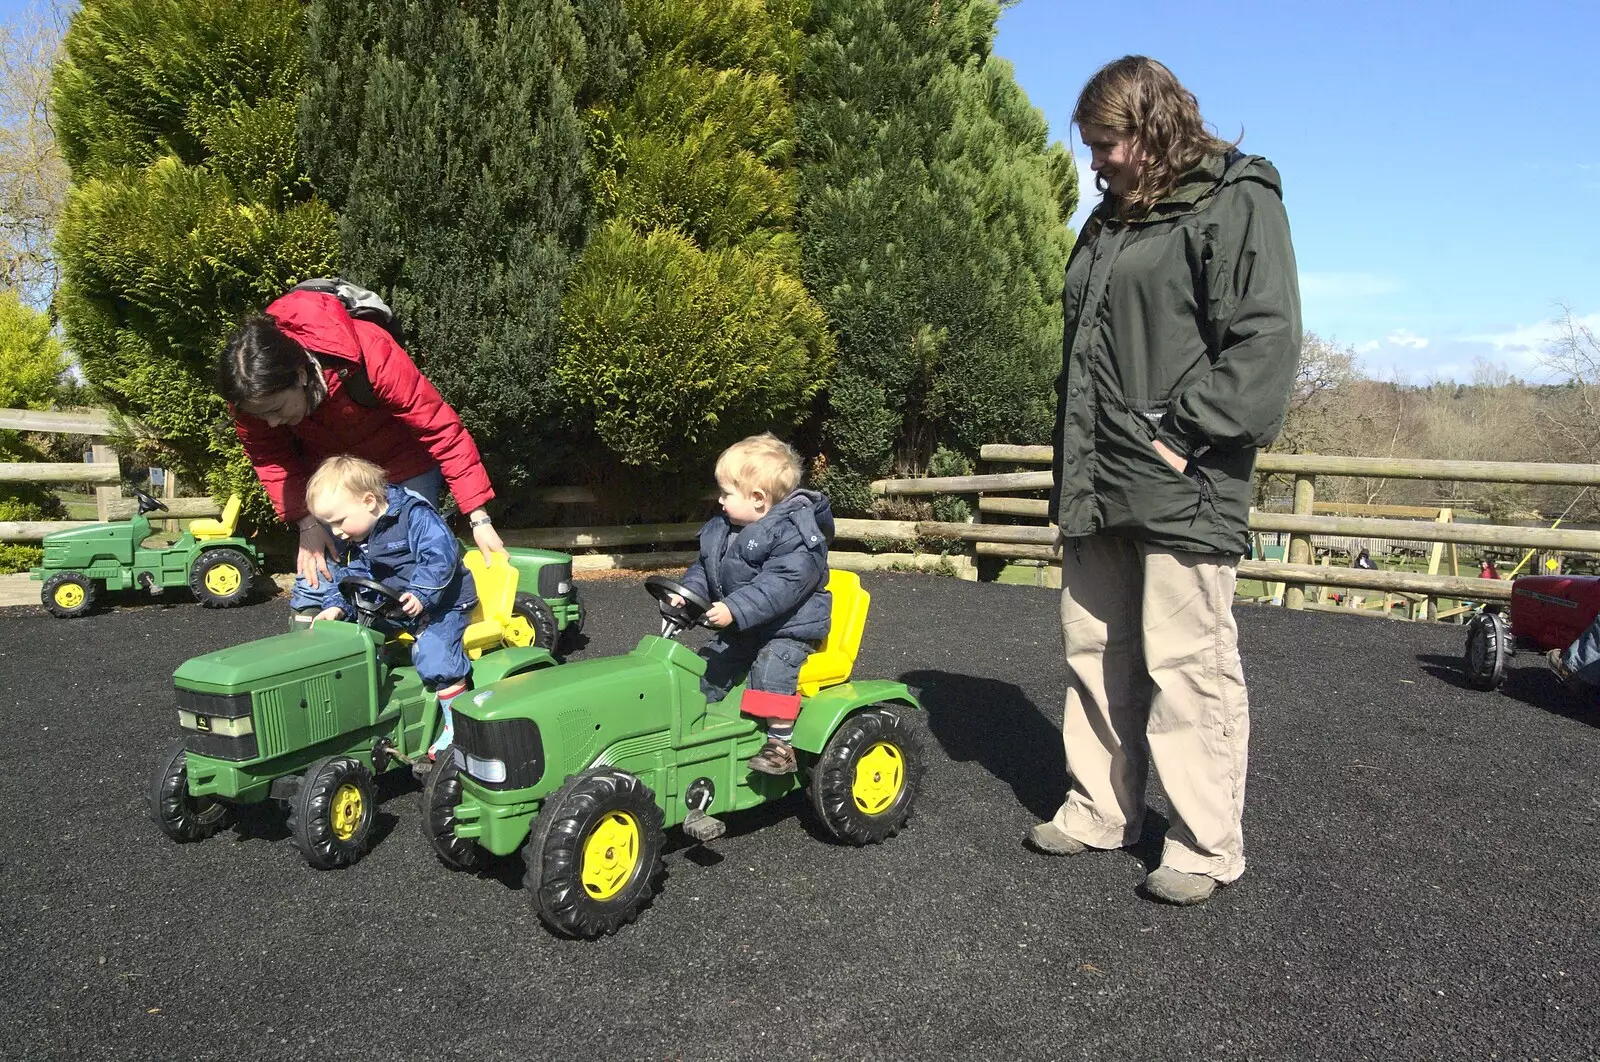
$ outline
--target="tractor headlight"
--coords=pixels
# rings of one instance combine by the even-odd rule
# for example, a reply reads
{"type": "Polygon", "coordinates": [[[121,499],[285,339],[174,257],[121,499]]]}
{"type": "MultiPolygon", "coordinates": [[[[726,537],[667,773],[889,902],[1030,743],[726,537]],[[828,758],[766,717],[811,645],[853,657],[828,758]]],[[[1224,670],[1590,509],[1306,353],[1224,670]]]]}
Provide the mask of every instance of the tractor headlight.
{"type": "Polygon", "coordinates": [[[570,581],[562,581],[557,584],[558,595],[564,596],[570,593],[572,589],[572,585],[570,581]]]}
{"type": "Polygon", "coordinates": [[[468,753],[465,756],[465,771],[479,781],[490,784],[503,783],[507,777],[507,767],[503,760],[484,758],[468,753]]]}

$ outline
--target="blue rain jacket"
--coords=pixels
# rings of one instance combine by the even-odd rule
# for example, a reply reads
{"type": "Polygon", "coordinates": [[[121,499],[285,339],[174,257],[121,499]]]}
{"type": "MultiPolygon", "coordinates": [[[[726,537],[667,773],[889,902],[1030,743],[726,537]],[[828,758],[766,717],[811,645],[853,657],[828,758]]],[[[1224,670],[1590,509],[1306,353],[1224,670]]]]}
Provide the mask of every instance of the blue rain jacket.
{"type": "Polygon", "coordinates": [[[782,637],[818,642],[827,636],[831,618],[831,595],[825,588],[828,578],[828,549],[835,530],[830,503],[823,493],[797,488],[757,522],[738,529],[720,512],[699,529],[700,556],[684,575],[683,585],[713,602],[722,601],[730,608],[737,633],[765,638],[782,637]]]}

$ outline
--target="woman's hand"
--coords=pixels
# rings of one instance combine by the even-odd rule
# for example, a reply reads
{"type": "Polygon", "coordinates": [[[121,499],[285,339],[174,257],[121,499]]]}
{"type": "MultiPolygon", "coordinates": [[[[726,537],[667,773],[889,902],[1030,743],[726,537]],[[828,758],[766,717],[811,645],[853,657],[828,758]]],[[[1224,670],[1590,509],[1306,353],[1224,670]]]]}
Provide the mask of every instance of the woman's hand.
{"type": "Polygon", "coordinates": [[[324,580],[332,580],[327,559],[335,554],[336,548],[333,538],[325,526],[313,518],[309,518],[300,528],[296,567],[298,574],[305,579],[313,589],[320,588],[319,575],[324,580]]]}
{"type": "Polygon", "coordinates": [[[1180,455],[1158,439],[1153,439],[1152,442],[1155,449],[1162,458],[1173,468],[1181,474],[1187,473],[1188,459],[1180,455]]]}
{"type": "Polygon", "coordinates": [[[505,551],[504,543],[488,519],[487,513],[481,508],[470,513],[468,517],[470,522],[475,543],[482,552],[486,563],[492,562],[492,553],[505,551]]]}

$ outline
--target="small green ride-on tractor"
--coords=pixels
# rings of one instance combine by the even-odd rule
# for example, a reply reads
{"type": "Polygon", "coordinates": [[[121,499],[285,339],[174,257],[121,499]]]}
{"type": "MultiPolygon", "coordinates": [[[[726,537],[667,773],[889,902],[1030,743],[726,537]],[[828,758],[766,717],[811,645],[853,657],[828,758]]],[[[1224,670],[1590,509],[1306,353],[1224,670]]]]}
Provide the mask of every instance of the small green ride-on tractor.
{"type": "Polygon", "coordinates": [[[489,854],[523,853],[526,889],[541,920],[560,935],[590,938],[617,931],[652,900],[662,873],[663,829],[679,824],[693,841],[711,841],[726,831],[718,815],[773,801],[804,785],[823,828],[846,844],[863,845],[886,840],[906,823],[924,767],[920,742],[898,709],[921,707],[907,685],[891,681],[849,681],[871,600],[854,573],[831,572],[832,626],[826,645],[808,659],[798,678],[803,705],[792,736],[801,771],[780,777],[754,772],[745,763],[764,744],[764,732],[738,710],[743,686],[710,705],[699,688],[706,662],[674,637],[702,619],[710,603],[662,576],[646,580],[646,589],[661,603],[662,635],[645,637],[625,656],[567,663],[556,669],[518,675],[459,698],[454,707],[455,746],[429,776],[424,793],[423,830],[441,861],[453,869],[477,869],[489,854]]]}
{"type": "Polygon", "coordinates": [[[152,530],[146,512],[167,511],[167,505],[137,489],[138,513],[128,521],[101,523],[54,532],[44,536],[42,565],[30,570],[30,578],[44,581],[40,598],[45,609],[58,618],[78,618],[93,610],[99,591],[140,587],[157,596],[167,587],[188,586],[202,606],[227,609],[245,603],[263,558],[254,546],[234,534],[240,505],[237,495],[229,499],[220,520],[194,520],[171,546],[145,547],[152,530]]]}
{"type": "MultiPolygon", "coordinates": [[[[180,725],[185,732],[162,756],[151,774],[146,797],[151,818],[166,836],[178,842],[200,841],[230,824],[236,806],[277,798],[288,803],[290,838],[312,868],[329,869],[351,865],[365,853],[377,805],[374,774],[424,761],[441,728],[437,699],[418,679],[401,638],[387,640],[375,624],[387,614],[403,622],[398,593],[371,579],[346,578],[339,588],[354,603],[357,622],[317,622],[304,629],[193,658],[179,667],[174,676],[180,725]]],[[[495,689],[499,679],[556,664],[546,647],[509,644],[524,635],[514,610],[520,569],[501,554],[488,566],[475,548],[464,556],[476,582],[479,601],[463,640],[473,664],[473,683],[480,689],[495,689]]]]}

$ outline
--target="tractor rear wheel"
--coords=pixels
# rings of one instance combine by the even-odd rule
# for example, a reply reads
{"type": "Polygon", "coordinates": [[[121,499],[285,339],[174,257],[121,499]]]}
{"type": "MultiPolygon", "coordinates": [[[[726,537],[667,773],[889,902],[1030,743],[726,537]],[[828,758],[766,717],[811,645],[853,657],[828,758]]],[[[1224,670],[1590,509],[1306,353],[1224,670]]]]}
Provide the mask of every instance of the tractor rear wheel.
{"type": "Polygon", "coordinates": [[[635,919],[653,898],[663,871],[663,816],[651,790],[633,775],[611,768],[596,768],[568,778],[563,786],[543,803],[523,852],[526,869],[524,882],[538,915],[554,932],[570,937],[593,938],[612,933],[635,919]]]}
{"type": "Polygon", "coordinates": [[[43,585],[41,592],[41,603],[45,609],[58,618],[77,618],[88,614],[94,607],[96,599],[95,581],[77,572],[62,572],[50,577],[43,585]]]}
{"type": "Polygon", "coordinates": [[[1504,681],[1507,662],[1512,654],[1511,636],[1508,622],[1502,614],[1485,612],[1474,617],[1468,625],[1463,659],[1466,676],[1473,687],[1484,690],[1497,689],[1504,681]]]}
{"type": "Polygon", "coordinates": [[[211,836],[232,822],[234,808],[230,805],[207,798],[195,798],[190,795],[187,785],[187,763],[186,740],[179,737],[162,755],[150,776],[146,792],[146,802],[151,818],[167,837],[181,843],[197,841],[211,836]]]}
{"type": "Polygon", "coordinates": [[[232,608],[244,603],[251,594],[254,566],[246,555],[238,550],[224,547],[205,551],[197,558],[190,571],[189,582],[192,591],[201,605],[210,608],[232,608]]]}
{"type": "Polygon", "coordinates": [[[922,744],[899,714],[882,706],[848,716],[830,737],[812,770],[808,787],[812,808],[825,828],[838,840],[857,846],[882,842],[897,833],[907,821],[925,768],[922,744]]]}
{"type": "Polygon", "coordinates": [[[287,825],[293,842],[309,865],[320,871],[352,865],[364,855],[375,816],[376,792],[370,769],[350,756],[330,756],[317,761],[306,770],[298,791],[291,800],[287,825]]]}

